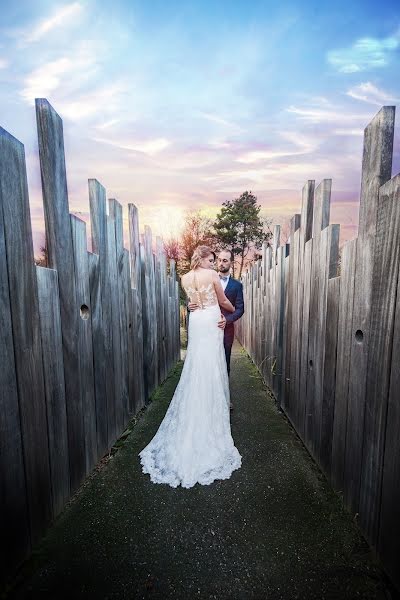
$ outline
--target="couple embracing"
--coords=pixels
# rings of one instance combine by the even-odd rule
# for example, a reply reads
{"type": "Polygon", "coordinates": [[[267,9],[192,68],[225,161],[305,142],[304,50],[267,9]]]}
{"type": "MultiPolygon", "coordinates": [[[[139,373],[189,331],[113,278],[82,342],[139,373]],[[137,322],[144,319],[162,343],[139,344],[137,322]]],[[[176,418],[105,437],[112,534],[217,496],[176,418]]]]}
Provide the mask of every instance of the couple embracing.
{"type": "Polygon", "coordinates": [[[188,343],[186,357],[179,382],[165,416],[152,440],[139,454],[143,472],[149,474],[153,483],[166,483],[173,487],[181,486],[189,489],[196,484],[207,485],[218,479],[228,479],[233,471],[241,467],[241,457],[231,437],[229,376],[231,350],[234,338],[234,321],[241,317],[244,311],[242,284],[228,275],[232,264],[231,252],[220,251],[217,261],[218,274],[215,270],[216,255],[208,246],[199,246],[193,253],[190,271],[182,276],[181,282],[187,296],[190,313],[188,329],[188,343]]]}

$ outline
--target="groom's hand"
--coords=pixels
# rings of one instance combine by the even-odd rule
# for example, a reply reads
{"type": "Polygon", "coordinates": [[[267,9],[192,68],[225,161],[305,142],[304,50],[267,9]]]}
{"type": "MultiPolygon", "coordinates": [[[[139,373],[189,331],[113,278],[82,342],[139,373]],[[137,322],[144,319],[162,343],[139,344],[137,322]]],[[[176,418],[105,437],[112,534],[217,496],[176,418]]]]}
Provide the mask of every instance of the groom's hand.
{"type": "Polygon", "coordinates": [[[226,325],[226,319],[221,313],[221,318],[219,322],[218,323],[218,327],[224,330],[226,325]]]}
{"type": "Polygon", "coordinates": [[[189,311],[193,311],[199,308],[199,304],[197,303],[188,303],[188,307],[189,311]]]}

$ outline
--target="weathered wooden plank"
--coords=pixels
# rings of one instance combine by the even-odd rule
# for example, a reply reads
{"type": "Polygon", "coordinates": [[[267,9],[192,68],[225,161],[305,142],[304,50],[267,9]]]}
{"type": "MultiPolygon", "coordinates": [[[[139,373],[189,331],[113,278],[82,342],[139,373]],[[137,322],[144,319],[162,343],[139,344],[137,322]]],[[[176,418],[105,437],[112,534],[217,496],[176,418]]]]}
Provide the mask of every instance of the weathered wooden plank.
{"type": "Polygon", "coordinates": [[[105,374],[106,370],[105,359],[104,334],[102,313],[101,286],[100,259],[98,254],[88,253],[89,282],[92,330],[93,358],[94,380],[94,387],[96,410],[97,454],[98,460],[104,455],[108,448],[108,421],[106,389],[105,374]]]}
{"type": "Polygon", "coordinates": [[[40,331],[37,284],[33,253],[32,234],[24,150],[23,145],[6,131],[0,127],[0,210],[2,210],[9,291],[9,297],[14,345],[14,356],[17,381],[29,513],[32,544],[36,542],[43,533],[52,516],[52,505],[47,425],[40,331]]]}
{"type": "Polygon", "coordinates": [[[303,345],[303,335],[307,337],[308,343],[308,322],[309,300],[309,290],[310,278],[304,267],[305,253],[305,244],[312,236],[313,212],[314,194],[315,184],[314,180],[308,180],[302,190],[302,204],[299,233],[298,263],[297,276],[297,285],[298,289],[297,293],[296,314],[297,330],[294,342],[295,346],[295,355],[297,358],[294,377],[295,386],[294,390],[295,406],[296,406],[294,419],[297,425],[298,430],[301,436],[304,437],[304,422],[305,398],[301,396],[301,383],[302,373],[307,373],[307,357],[302,353],[303,345]],[[307,299],[307,306],[304,305],[304,287],[306,277],[308,282],[307,299]],[[305,308],[307,312],[307,330],[303,326],[304,312],[305,308]]]}
{"type": "Polygon", "coordinates": [[[299,287],[299,278],[300,226],[294,233],[292,238],[290,258],[291,262],[291,272],[292,282],[291,291],[292,295],[291,302],[292,306],[291,311],[291,340],[290,347],[289,382],[289,403],[288,408],[290,418],[296,427],[298,424],[298,395],[297,397],[298,381],[295,374],[299,372],[300,348],[299,332],[300,328],[299,322],[300,318],[299,287]]]}
{"type": "Polygon", "coordinates": [[[372,288],[372,269],[374,253],[378,196],[380,185],[384,184],[391,177],[391,151],[393,143],[394,125],[394,107],[384,107],[374,118],[365,130],[364,139],[359,225],[359,235],[357,241],[357,262],[355,277],[350,365],[349,395],[345,469],[344,497],[347,507],[354,513],[359,512],[359,498],[363,440],[368,355],[370,340],[369,332],[372,288]]]}
{"type": "Polygon", "coordinates": [[[292,325],[294,308],[293,297],[293,289],[296,269],[297,265],[295,253],[292,250],[294,246],[294,241],[295,231],[297,231],[300,226],[300,214],[296,214],[291,218],[290,231],[290,252],[288,258],[287,289],[286,329],[285,354],[285,375],[284,382],[283,405],[286,411],[290,414],[290,405],[291,365],[291,350],[293,335],[292,336],[293,323],[292,325]]]}
{"type": "Polygon", "coordinates": [[[155,341],[156,345],[156,352],[158,356],[157,367],[157,378],[160,383],[163,379],[163,375],[162,368],[163,370],[161,351],[162,353],[162,319],[163,321],[161,302],[161,271],[159,259],[158,245],[158,241],[156,237],[156,246],[154,258],[154,269],[155,277],[154,282],[155,310],[155,316],[157,320],[157,336],[155,341]]]}
{"type": "Polygon", "coordinates": [[[49,441],[50,463],[53,510],[53,515],[57,516],[62,510],[70,495],[70,480],[68,450],[67,412],[66,406],[61,322],[57,271],[36,266],[36,271],[38,286],[38,293],[44,376],[46,397],[48,437],[49,441]]]}
{"type": "Polygon", "coordinates": [[[133,299],[130,275],[130,262],[129,251],[124,247],[123,254],[123,270],[122,274],[123,278],[123,282],[126,322],[125,320],[127,352],[128,384],[129,399],[128,408],[128,419],[135,411],[135,375],[134,352],[134,339],[136,338],[137,332],[133,329],[134,325],[133,304],[133,299]]]}
{"type": "Polygon", "coordinates": [[[335,401],[332,446],[331,481],[335,489],[339,491],[343,491],[345,455],[346,451],[347,414],[348,410],[348,395],[350,372],[350,352],[352,340],[352,323],[354,292],[354,276],[356,265],[356,257],[357,239],[346,242],[342,249],[340,284],[340,292],[338,322],[337,363],[335,390],[335,401]]]}
{"type": "Polygon", "coordinates": [[[364,131],[364,139],[362,167],[359,221],[358,236],[364,237],[375,233],[379,187],[391,178],[392,166],[392,157],[394,133],[395,106],[385,106],[378,112],[364,131]]]}
{"type": "Polygon", "coordinates": [[[160,353],[160,362],[162,366],[160,373],[162,382],[166,377],[168,372],[166,342],[167,330],[167,318],[166,293],[167,279],[166,256],[162,239],[158,237],[157,240],[157,259],[159,264],[160,284],[160,306],[158,310],[159,335],[160,353]]]}
{"type": "Polygon", "coordinates": [[[116,249],[115,226],[115,220],[113,216],[112,208],[109,204],[109,215],[106,220],[107,225],[108,269],[110,284],[109,292],[110,296],[110,311],[112,334],[114,374],[114,393],[115,423],[115,429],[112,435],[112,445],[123,430],[123,413],[122,390],[122,373],[120,357],[121,353],[120,327],[119,312],[119,298],[117,274],[116,249]]]}
{"type": "Polygon", "coordinates": [[[49,267],[57,270],[59,290],[63,348],[64,380],[65,378],[68,426],[71,490],[75,491],[85,476],[85,460],[83,424],[81,408],[79,358],[76,350],[80,315],[76,300],[74,266],[65,164],[62,120],[46,99],[36,99],[36,114],[38,133],[39,151],[46,230],[46,243],[49,267]]]}
{"type": "Polygon", "coordinates": [[[158,384],[158,368],[157,345],[157,325],[156,308],[155,285],[154,258],[153,254],[151,229],[145,225],[144,246],[145,274],[145,302],[146,318],[144,321],[146,328],[144,332],[144,342],[146,369],[148,380],[148,387],[150,395],[158,384]]]}
{"type": "Polygon", "coordinates": [[[127,318],[124,294],[123,267],[124,256],[122,208],[121,204],[114,199],[109,199],[110,214],[114,220],[115,230],[115,250],[116,272],[117,287],[116,291],[117,299],[117,312],[119,320],[119,333],[120,345],[119,349],[115,350],[118,360],[120,369],[121,385],[120,394],[121,392],[121,431],[125,426],[129,417],[129,384],[128,361],[128,346],[127,337],[128,333],[126,324],[127,318]]]}
{"type": "MultiPolygon", "coordinates": [[[[320,453],[322,449],[321,438],[321,430],[325,398],[324,395],[324,371],[328,312],[327,311],[329,270],[335,263],[337,266],[338,252],[338,247],[340,231],[340,226],[336,224],[332,224],[325,228],[321,233],[320,247],[319,294],[318,310],[317,317],[319,336],[316,348],[315,367],[315,384],[314,391],[315,395],[314,408],[315,421],[316,427],[314,433],[313,446],[315,454],[321,463],[321,458],[320,453]]],[[[325,401],[329,402],[329,395],[325,401]]]]}
{"type": "Polygon", "coordinates": [[[338,327],[339,302],[340,294],[340,277],[335,277],[328,280],[326,312],[326,323],[325,344],[323,372],[323,388],[321,414],[321,422],[320,445],[319,453],[320,459],[320,465],[325,473],[329,478],[331,465],[333,421],[334,419],[335,395],[336,365],[336,358],[338,327]]]}
{"type": "Polygon", "coordinates": [[[307,398],[307,375],[310,367],[308,363],[309,360],[308,355],[309,339],[310,319],[314,319],[315,315],[310,314],[310,299],[312,274],[313,238],[310,238],[305,244],[303,265],[304,269],[303,290],[303,301],[301,319],[301,327],[302,331],[300,353],[300,359],[301,367],[299,381],[298,404],[298,433],[305,443],[305,429],[307,398]]]}
{"type": "Polygon", "coordinates": [[[129,244],[130,258],[131,280],[132,287],[135,291],[132,296],[133,302],[133,310],[134,326],[133,330],[135,337],[133,345],[134,355],[135,377],[135,411],[140,410],[145,403],[144,388],[143,359],[143,331],[142,308],[141,275],[141,262],[140,253],[138,213],[136,206],[132,204],[128,204],[129,234],[130,246],[129,244]]]}
{"type": "Polygon", "coordinates": [[[372,281],[371,307],[369,329],[369,350],[368,355],[363,445],[360,492],[360,525],[373,547],[377,545],[380,510],[388,396],[390,381],[390,375],[397,286],[400,262],[400,174],[380,187],[377,211],[377,221],[372,281]]]}
{"type": "MultiPolygon", "coordinates": [[[[88,183],[89,187],[90,216],[91,222],[92,249],[99,257],[98,261],[101,308],[101,315],[98,314],[97,305],[92,307],[92,327],[93,343],[96,350],[94,357],[95,380],[96,390],[96,409],[98,414],[107,415],[107,423],[104,418],[98,425],[98,452],[103,455],[111,446],[115,439],[116,426],[115,403],[115,388],[114,365],[111,295],[111,286],[109,266],[106,197],[106,190],[96,179],[89,179],[88,183]]],[[[96,282],[95,274],[93,284],[96,282]]]]}
{"type": "Polygon", "coordinates": [[[306,411],[305,428],[305,442],[311,453],[315,456],[319,437],[320,415],[318,400],[322,391],[321,372],[321,345],[320,320],[322,319],[321,300],[324,296],[323,292],[325,283],[321,271],[325,263],[321,260],[321,233],[329,224],[331,185],[331,179],[324,179],[315,190],[314,198],[313,221],[312,269],[310,295],[310,312],[308,344],[308,360],[306,411]]]}
{"type": "MultiPolygon", "coordinates": [[[[395,312],[394,317],[392,353],[390,360],[390,384],[388,398],[388,406],[386,424],[385,453],[384,458],[382,488],[382,497],[380,513],[380,527],[378,543],[378,551],[387,571],[396,585],[400,587],[400,567],[399,563],[400,551],[400,513],[399,509],[400,499],[400,438],[399,434],[400,428],[400,404],[399,399],[400,379],[400,277],[398,274],[395,312]]],[[[398,249],[400,241],[398,237],[395,243],[398,249]]]]}
{"type": "Polygon", "coordinates": [[[274,225],[272,246],[273,250],[273,262],[276,266],[277,262],[277,251],[280,246],[280,240],[281,226],[279,225],[274,225]]]}
{"type": "Polygon", "coordinates": [[[282,339],[282,368],[281,387],[279,397],[279,403],[283,408],[285,405],[285,388],[287,384],[286,377],[287,379],[286,371],[287,367],[286,364],[288,329],[287,321],[288,305],[289,302],[288,289],[289,255],[286,253],[288,244],[285,248],[283,260],[283,303],[282,318],[283,322],[282,339]]]}
{"type": "Polygon", "coordinates": [[[14,354],[14,344],[12,334],[12,320],[7,265],[7,261],[3,215],[3,209],[0,202],[0,366],[0,477],[2,491],[0,495],[0,528],[2,535],[2,545],[6,550],[3,554],[4,558],[0,563],[0,579],[5,578],[27,555],[30,549],[30,538],[28,514],[28,505],[24,466],[20,415],[14,354]]]}
{"type": "Polygon", "coordinates": [[[372,271],[375,235],[364,236],[356,239],[356,251],[357,260],[354,275],[354,288],[353,313],[351,330],[352,336],[350,348],[349,367],[350,372],[347,409],[347,423],[345,453],[344,480],[344,498],[346,506],[354,513],[359,512],[359,495],[364,428],[366,372],[367,366],[369,339],[369,329],[372,277],[372,271]]]}
{"type": "Polygon", "coordinates": [[[92,334],[89,274],[86,228],[86,223],[74,215],[70,215],[73,247],[76,299],[79,310],[80,317],[76,350],[79,358],[80,379],[81,385],[80,389],[83,425],[83,441],[85,452],[85,469],[86,475],[92,470],[97,461],[96,405],[95,406],[92,334]]]}
{"type": "Polygon", "coordinates": [[[179,319],[179,283],[175,277],[175,331],[176,341],[175,354],[175,358],[174,362],[172,366],[174,366],[176,362],[180,359],[181,338],[180,334],[179,319]]]}
{"type": "Polygon", "coordinates": [[[280,245],[277,249],[276,278],[276,313],[276,337],[275,341],[276,347],[276,364],[274,370],[275,374],[273,380],[273,389],[276,397],[280,402],[280,395],[282,387],[282,359],[283,337],[284,309],[284,247],[280,245]]]}

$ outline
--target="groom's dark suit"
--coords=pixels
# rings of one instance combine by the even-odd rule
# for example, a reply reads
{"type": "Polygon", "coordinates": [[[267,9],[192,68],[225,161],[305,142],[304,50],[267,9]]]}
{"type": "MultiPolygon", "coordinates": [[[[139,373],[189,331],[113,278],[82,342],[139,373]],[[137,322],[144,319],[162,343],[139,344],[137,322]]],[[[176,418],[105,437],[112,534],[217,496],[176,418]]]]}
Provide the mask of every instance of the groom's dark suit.
{"type": "Polygon", "coordinates": [[[229,280],[225,289],[225,295],[235,308],[235,312],[232,313],[224,309],[221,309],[222,314],[226,317],[226,324],[224,332],[224,346],[226,358],[228,373],[230,373],[230,365],[231,351],[234,339],[234,322],[242,316],[244,312],[243,287],[241,283],[229,276],[229,280]]]}

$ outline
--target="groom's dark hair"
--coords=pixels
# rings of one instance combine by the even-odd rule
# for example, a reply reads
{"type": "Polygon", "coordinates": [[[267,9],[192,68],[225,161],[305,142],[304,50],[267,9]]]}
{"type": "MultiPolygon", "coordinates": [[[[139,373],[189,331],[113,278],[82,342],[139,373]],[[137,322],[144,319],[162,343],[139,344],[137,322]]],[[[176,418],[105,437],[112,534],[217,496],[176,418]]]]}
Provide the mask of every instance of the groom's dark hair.
{"type": "Polygon", "coordinates": [[[232,250],[227,248],[223,248],[222,247],[221,252],[226,252],[230,254],[230,258],[231,262],[234,262],[234,254],[232,250]]]}

